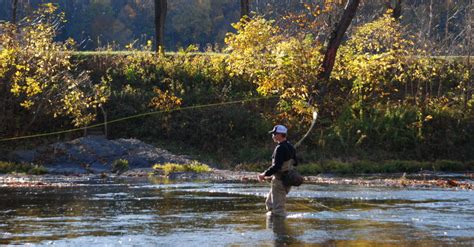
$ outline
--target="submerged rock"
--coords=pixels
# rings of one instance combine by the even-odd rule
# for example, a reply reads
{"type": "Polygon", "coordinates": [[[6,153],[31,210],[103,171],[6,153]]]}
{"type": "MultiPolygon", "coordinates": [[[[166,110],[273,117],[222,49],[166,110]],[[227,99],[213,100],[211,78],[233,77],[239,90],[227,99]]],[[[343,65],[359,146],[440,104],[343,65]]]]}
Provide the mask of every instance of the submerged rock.
{"type": "Polygon", "coordinates": [[[44,165],[50,173],[93,173],[110,172],[114,161],[120,159],[127,160],[129,165],[129,169],[144,168],[151,168],[154,164],[167,162],[185,164],[192,163],[188,157],[184,156],[175,155],[166,150],[160,149],[136,139],[125,139],[109,140],[101,136],[88,136],[65,142],[60,142],[45,146],[32,150],[19,150],[15,151],[10,154],[10,160],[17,162],[26,162],[44,165]]]}

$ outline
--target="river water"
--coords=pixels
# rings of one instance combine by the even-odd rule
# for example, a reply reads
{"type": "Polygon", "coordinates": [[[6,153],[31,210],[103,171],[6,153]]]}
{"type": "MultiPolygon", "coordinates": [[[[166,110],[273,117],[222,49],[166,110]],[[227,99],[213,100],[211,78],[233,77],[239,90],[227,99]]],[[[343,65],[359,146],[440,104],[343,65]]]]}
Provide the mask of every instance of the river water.
{"type": "Polygon", "coordinates": [[[76,181],[74,187],[37,189],[31,188],[0,188],[0,244],[19,244],[73,246],[114,246],[119,245],[142,246],[156,245],[165,246],[302,246],[368,245],[395,246],[403,245],[418,246],[460,245],[474,246],[474,192],[449,189],[420,189],[368,187],[349,185],[304,185],[298,188],[293,188],[289,195],[288,204],[289,216],[285,219],[267,218],[264,209],[264,200],[270,184],[215,183],[205,182],[171,182],[164,180],[148,178],[116,178],[107,180],[95,179],[76,181]]]}

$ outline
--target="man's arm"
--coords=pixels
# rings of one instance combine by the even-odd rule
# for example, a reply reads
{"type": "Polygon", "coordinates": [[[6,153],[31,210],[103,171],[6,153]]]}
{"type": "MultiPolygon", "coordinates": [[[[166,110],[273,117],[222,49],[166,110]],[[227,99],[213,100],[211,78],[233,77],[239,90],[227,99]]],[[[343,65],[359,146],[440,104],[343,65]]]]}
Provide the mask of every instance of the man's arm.
{"type": "Polygon", "coordinates": [[[278,171],[281,170],[282,167],[285,160],[285,149],[282,145],[278,145],[275,150],[275,155],[274,157],[272,166],[267,169],[263,174],[265,175],[263,176],[271,176],[278,171]]]}

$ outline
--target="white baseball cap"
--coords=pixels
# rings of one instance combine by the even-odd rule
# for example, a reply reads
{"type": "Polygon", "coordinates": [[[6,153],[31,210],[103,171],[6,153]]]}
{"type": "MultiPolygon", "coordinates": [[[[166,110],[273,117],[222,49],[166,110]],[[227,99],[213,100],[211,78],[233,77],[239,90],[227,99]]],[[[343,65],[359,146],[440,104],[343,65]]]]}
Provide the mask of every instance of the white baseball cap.
{"type": "Polygon", "coordinates": [[[279,133],[282,134],[287,134],[287,128],[283,125],[275,125],[273,129],[270,131],[268,132],[271,134],[279,133]]]}

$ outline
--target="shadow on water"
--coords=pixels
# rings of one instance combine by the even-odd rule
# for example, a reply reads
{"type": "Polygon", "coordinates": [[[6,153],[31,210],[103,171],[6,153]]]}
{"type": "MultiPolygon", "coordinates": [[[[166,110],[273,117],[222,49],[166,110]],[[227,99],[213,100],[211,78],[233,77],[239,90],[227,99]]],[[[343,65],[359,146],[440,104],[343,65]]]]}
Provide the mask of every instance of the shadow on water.
{"type": "Polygon", "coordinates": [[[224,184],[204,182],[175,182],[153,179],[117,179],[78,182],[76,187],[45,189],[21,188],[0,188],[0,244],[23,244],[30,243],[38,245],[58,244],[63,245],[134,245],[139,244],[223,246],[233,245],[256,246],[274,246],[367,245],[393,246],[401,244],[427,246],[453,244],[463,244],[470,245],[474,243],[474,195],[469,191],[407,189],[391,188],[372,188],[353,186],[330,186],[306,185],[293,189],[289,196],[288,205],[289,216],[285,218],[267,218],[264,209],[264,198],[269,188],[267,184],[224,184]]]}

